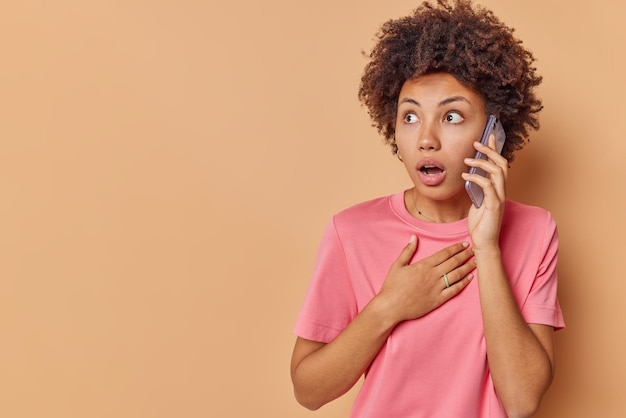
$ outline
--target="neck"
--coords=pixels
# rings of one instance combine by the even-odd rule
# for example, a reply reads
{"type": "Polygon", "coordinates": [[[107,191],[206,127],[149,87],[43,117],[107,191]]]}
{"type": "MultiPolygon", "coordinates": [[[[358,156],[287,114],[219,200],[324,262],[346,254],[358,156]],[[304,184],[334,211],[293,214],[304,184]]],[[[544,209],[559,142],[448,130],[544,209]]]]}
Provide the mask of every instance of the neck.
{"type": "Polygon", "coordinates": [[[444,201],[435,201],[423,198],[418,194],[417,189],[413,188],[405,192],[405,206],[409,212],[418,219],[430,222],[439,223],[448,223],[458,221],[467,217],[471,203],[468,198],[464,199],[452,199],[444,201]]]}

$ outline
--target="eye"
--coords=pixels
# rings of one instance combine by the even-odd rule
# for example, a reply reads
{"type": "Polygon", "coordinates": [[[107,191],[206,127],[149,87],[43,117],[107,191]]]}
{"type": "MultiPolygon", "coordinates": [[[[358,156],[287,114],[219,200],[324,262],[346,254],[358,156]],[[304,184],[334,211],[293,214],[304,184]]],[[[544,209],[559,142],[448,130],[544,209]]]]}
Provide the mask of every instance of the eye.
{"type": "Polygon", "coordinates": [[[461,123],[464,119],[462,115],[460,113],[456,112],[450,112],[446,114],[445,118],[446,122],[450,123],[455,124],[461,123]]]}
{"type": "Polygon", "coordinates": [[[418,118],[417,117],[414,113],[407,113],[406,115],[405,113],[404,120],[405,122],[411,124],[417,122],[418,118]]]}

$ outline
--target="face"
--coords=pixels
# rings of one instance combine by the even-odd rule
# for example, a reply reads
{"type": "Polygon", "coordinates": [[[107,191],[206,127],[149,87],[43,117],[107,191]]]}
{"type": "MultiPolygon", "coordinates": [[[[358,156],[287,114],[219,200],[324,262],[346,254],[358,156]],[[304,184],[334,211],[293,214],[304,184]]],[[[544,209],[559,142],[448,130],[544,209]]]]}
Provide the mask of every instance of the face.
{"type": "Polygon", "coordinates": [[[468,201],[461,174],[469,169],[463,160],[474,155],[473,142],[479,141],[486,122],[485,102],[477,92],[463,85],[453,76],[447,73],[433,73],[405,82],[399,95],[395,135],[398,152],[403,161],[409,175],[421,197],[438,201],[468,201]]]}

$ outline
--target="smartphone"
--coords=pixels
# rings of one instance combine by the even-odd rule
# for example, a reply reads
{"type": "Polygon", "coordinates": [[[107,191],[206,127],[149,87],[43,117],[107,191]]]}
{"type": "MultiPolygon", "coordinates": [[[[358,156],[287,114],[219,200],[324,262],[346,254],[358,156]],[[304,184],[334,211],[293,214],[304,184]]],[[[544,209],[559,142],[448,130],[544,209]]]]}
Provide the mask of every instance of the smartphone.
{"type": "MultiPolygon", "coordinates": [[[[483,145],[488,145],[488,141],[489,137],[492,133],[495,134],[496,146],[497,153],[501,153],[503,147],[506,139],[506,135],[502,126],[498,119],[494,115],[490,115],[488,119],[480,141],[483,145]]],[[[478,208],[481,206],[484,198],[484,193],[481,187],[476,184],[466,180],[465,188],[474,205],[478,208]]],[[[476,173],[485,177],[490,176],[483,169],[475,167],[471,167],[469,171],[470,175],[476,173]]],[[[479,159],[487,160],[487,156],[482,153],[477,151],[474,158],[479,159]]]]}

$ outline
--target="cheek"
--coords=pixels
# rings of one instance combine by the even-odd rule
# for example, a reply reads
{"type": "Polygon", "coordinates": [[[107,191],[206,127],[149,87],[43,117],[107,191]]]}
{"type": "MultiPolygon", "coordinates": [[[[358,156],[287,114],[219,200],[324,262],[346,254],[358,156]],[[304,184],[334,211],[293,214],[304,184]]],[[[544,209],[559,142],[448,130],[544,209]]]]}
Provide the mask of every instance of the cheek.
{"type": "Polygon", "coordinates": [[[464,157],[462,158],[471,157],[471,158],[475,157],[476,151],[473,144],[478,141],[480,141],[483,132],[483,128],[481,126],[479,129],[475,129],[465,137],[458,153],[464,157]]]}
{"type": "Polygon", "coordinates": [[[476,152],[473,146],[473,140],[471,141],[464,141],[458,144],[454,149],[450,151],[450,161],[455,168],[460,171],[465,173],[470,167],[466,165],[464,161],[465,158],[474,158],[476,152]]]}
{"type": "Polygon", "coordinates": [[[474,158],[476,153],[476,151],[473,145],[473,142],[466,147],[465,151],[462,156],[464,157],[462,158],[474,158]]]}
{"type": "Polygon", "coordinates": [[[404,129],[400,131],[396,130],[395,135],[395,141],[396,145],[401,152],[402,150],[409,151],[415,145],[410,139],[411,135],[406,132],[408,130],[404,129]]]}

